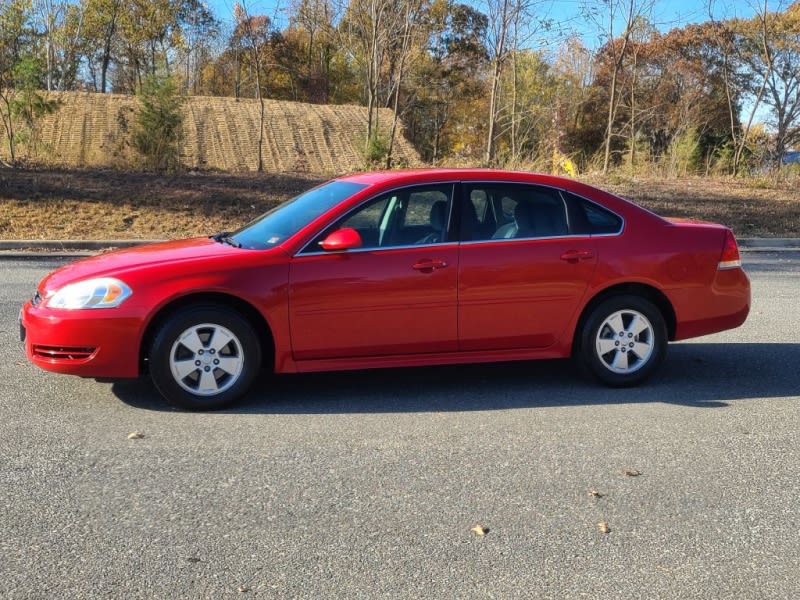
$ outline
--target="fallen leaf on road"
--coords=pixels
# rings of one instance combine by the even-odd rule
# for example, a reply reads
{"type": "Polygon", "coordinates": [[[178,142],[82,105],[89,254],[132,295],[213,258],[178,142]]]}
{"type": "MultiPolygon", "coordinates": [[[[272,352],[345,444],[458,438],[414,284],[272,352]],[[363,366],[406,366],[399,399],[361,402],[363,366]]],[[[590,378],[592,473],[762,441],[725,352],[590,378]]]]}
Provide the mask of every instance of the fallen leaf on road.
{"type": "Polygon", "coordinates": [[[472,528],[469,530],[479,536],[483,536],[487,534],[489,531],[489,529],[484,527],[480,525],[477,525],[472,528]]]}
{"type": "Polygon", "coordinates": [[[605,534],[610,533],[611,529],[605,521],[598,523],[598,528],[600,532],[605,534]]]}
{"type": "Polygon", "coordinates": [[[135,431],[128,434],[128,439],[141,439],[145,437],[144,433],[137,431],[135,431]]]}
{"type": "Polygon", "coordinates": [[[623,475],[630,477],[637,477],[641,475],[642,474],[640,471],[636,470],[625,470],[623,475]]]}
{"type": "Polygon", "coordinates": [[[594,489],[589,491],[589,495],[592,497],[602,498],[606,494],[604,494],[594,489]]]}

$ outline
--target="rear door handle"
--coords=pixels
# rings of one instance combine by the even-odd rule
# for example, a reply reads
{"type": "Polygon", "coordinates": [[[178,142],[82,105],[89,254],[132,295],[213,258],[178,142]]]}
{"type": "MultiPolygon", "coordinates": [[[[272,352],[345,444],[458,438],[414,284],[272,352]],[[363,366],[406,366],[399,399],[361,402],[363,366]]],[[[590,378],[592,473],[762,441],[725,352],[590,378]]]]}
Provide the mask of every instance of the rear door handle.
{"type": "Polygon", "coordinates": [[[440,260],[431,260],[425,259],[419,261],[412,266],[413,269],[426,273],[429,273],[437,269],[444,268],[448,266],[447,262],[440,260]]]}
{"type": "Polygon", "coordinates": [[[563,253],[560,258],[565,261],[574,263],[583,260],[588,260],[594,258],[594,252],[590,250],[571,250],[563,253]]]}

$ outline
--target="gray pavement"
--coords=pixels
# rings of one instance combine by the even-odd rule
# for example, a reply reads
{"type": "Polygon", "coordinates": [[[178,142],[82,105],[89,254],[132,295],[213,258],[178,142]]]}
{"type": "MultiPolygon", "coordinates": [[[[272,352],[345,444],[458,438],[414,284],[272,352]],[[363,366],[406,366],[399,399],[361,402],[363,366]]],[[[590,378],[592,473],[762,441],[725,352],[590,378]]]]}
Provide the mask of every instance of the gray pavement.
{"type": "Polygon", "coordinates": [[[743,255],[753,281],[754,305],[748,322],[737,330],[671,346],[663,371],[648,385],[632,390],[608,390],[578,377],[566,361],[293,376],[265,380],[239,407],[216,414],[194,414],[170,410],[146,381],[111,385],[45,373],[26,364],[17,341],[16,312],[41,276],[65,259],[0,260],[0,598],[791,598],[796,596],[800,569],[800,307],[800,252],[764,252],[743,255]],[[480,538],[469,530],[478,523],[490,531],[480,538]],[[132,430],[145,433],[143,439],[127,439],[132,430]],[[610,533],[600,533],[599,522],[607,522],[610,533]]]}

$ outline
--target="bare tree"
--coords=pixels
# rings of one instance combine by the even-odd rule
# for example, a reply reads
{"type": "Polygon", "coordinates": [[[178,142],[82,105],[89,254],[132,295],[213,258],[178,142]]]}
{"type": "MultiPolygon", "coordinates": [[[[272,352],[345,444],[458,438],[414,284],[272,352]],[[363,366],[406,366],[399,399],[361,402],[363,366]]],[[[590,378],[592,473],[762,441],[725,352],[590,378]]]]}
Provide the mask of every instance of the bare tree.
{"type": "Polygon", "coordinates": [[[347,9],[343,33],[345,43],[359,50],[352,55],[364,66],[367,113],[367,123],[365,149],[365,154],[369,154],[369,149],[378,130],[378,121],[379,91],[381,79],[381,71],[388,45],[394,33],[390,23],[392,17],[396,12],[396,3],[391,0],[352,0],[347,9]]]}
{"type": "Polygon", "coordinates": [[[490,56],[489,93],[489,109],[486,140],[483,159],[487,165],[495,162],[498,131],[498,121],[500,113],[500,101],[501,81],[507,65],[513,58],[519,49],[529,44],[546,23],[543,19],[538,18],[537,11],[544,3],[540,0],[484,0],[488,19],[487,44],[490,56]]]}
{"type": "Polygon", "coordinates": [[[108,76],[115,49],[115,43],[119,37],[120,23],[123,9],[122,0],[84,0],[84,43],[88,56],[88,65],[94,81],[95,90],[105,94],[108,86],[108,76]],[[99,86],[97,82],[95,62],[99,62],[100,79],[99,86]]]}
{"type": "Polygon", "coordinates": [[[389,136],[386,163],[387,168],[392,167],[392,157],[396,132],[399,119],[399,101],[402,89],[402,85],[406,72],[406,65],[409,60],[412,48],[412,34],[422,8],[421,0],[405,0],[402,11],[400,38],[398,49],[397,67],[394,74],[394,81],[392,86],[393,100],[393,112],[392,123],[389,136]]]}
{"type": "Polygon", "coordinates": [[[800,3],[795,2],[784,12],[767,13],[765,4],[763,13],[759,12],[756,18],[761,26],[761,48],[759,52],[746,52],[743,57],[749,70],[762,76],[764,80],[763,104],[771,108],[774,131],[774,141],[773,156],[778,167],[788,146],[793,140],[800,115],[800,70],[798,66],[800,59],[800,3]]]}
{"type": "Polygon", "coordinates": [[[330,90],[330,69],[335,50],[335,33],[334,23],[338,19],[341,6],[332,0],[292,0],[292,21],[295,25],[306,33],[308,37],[307,48],[305,55],[305,75],[308,82],[306,91],[309,101],[324,103],[328,102],[330,90]]]}
{"type": "Polygon", "coordinates": [[[653,8],[654,0],[602,0],[598,1],[584,1],[583,14],[590,20],[595,23],[605,40],[611,58],[606,127],[604,141],[603,173],[607,173],[610,163],[612,140],[614,136],[614,124],[621,99],[621,91],[618,84],[624,64],[624,60],[637,23],[644,19],[648,20],[653,8]],[[615,31],[615,23],[622,19],[623,30],[618,39],[615,31]]]}
{"type": "Polygon", "coordinates": [[[79,50],[83,41],[84,4],[64,1],[44,0],[34,0],[34,13],[37,23],[43,31],[45,56],[45,79],[47,91],[68,89],[74,81],[80,59],[79,50]]]}
{"type": "Polygon", "coordinates": [[[723,73],[725,90],[730,120],[730,131],[734,146],[732,172],[734,176],[738,174],[752,125],[761,105],[773,67],[770,34],[768,23],[768,1],[764,0],[763,5],[755,6],[756,16],[749,22],[738,20],[732,20],[717,22],[714,16],[714,0],[709,0],[708,7],[709,18],[715,26],[716,40],[723,58],[723,73]],[[759,82],[750,81],[748,86],[751,96],[750,109],[745,122],[740,125],[738,99],[742,96],[741,77],[737,77],[737,67],[743,62],[747,62],[743,55],[749,52],[751,56],[751,63],[755,57],[764,67],[749,74],[758,74],[759,82]]]}
{"type": "Polygon", "coordinates": [[[255,94],[260,106],[260,112],[258,146],[258,161],[257,172],[263,172],[263,150],[265,118],[265,104],[262,92],[261,79],[262,66],[261,51],[267,41],[270,22],[266,16],[250,16],[245,5],[237,2],[234,7],[234,15],[236,26],[234,37],[240,41],[240,45],[246,47],[249,52],[254,70],[253,74],[255,94]]]}

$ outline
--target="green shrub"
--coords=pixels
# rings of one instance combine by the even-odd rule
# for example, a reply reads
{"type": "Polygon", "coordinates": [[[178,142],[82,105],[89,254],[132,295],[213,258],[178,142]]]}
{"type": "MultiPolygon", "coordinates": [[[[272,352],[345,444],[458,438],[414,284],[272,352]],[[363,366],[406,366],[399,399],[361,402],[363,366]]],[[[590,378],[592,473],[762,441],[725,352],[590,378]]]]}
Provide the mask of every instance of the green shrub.
{"type": "Polygon", "coordinates": [[[364,159],[366,167],[369,168],[379,165],[384,166],[389,149],[389,144],[387,136],[377,133],[373,133],[365,145],[364,159]]]}
{"type": "Polygon", "coordinates": [[[698,173],[702,160],[702,156],[699,138],[696,128],[691,128],[686,131],[676,136],[673,139],[668,149],[667,156],[669,167],[669,175],[675,177],[679,177],[698,173]]]}
{"type": "Polygon", "coordinates": [[[142,165],[145,169],[157,171],[174,171],[180,169],[180,143],[182,136],[182,98],[178,95],[175,83],[171,78],[161,79],[151,76],[143,82],[139,97],[139,106],[132,139],[134,148],[142,158],[142,165]]]}

